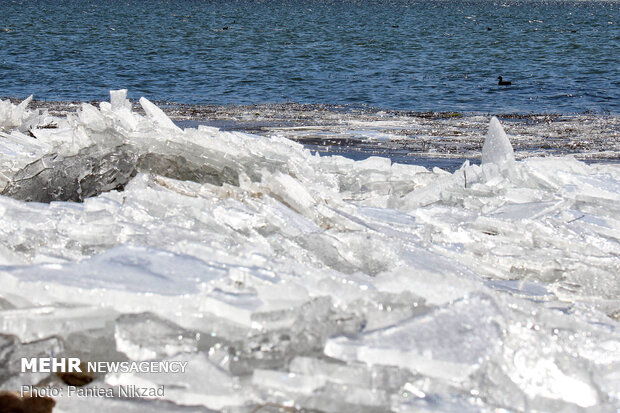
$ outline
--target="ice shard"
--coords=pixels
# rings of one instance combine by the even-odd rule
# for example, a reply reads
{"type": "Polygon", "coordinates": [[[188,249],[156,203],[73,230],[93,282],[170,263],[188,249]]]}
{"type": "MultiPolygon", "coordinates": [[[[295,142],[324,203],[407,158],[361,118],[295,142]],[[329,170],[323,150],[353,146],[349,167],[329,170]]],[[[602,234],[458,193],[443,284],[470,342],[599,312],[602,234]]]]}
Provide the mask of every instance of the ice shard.
{"type": "Polygon", "coordinates": [[[482,164],[493,163],[497,164],[505,162],[510,162],[515,160],[512,146],[502,126],[497,117],[493,116],[490,122],[489,127],[482,150],[482,164]]]}

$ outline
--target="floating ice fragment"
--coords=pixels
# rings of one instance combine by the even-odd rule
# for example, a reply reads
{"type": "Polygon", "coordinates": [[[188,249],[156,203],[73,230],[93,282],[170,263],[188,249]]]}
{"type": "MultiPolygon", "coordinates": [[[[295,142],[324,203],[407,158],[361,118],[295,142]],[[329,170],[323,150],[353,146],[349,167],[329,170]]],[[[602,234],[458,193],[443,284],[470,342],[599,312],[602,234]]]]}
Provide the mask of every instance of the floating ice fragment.
{"type": "Polygon", "coordinates": [[[482,150],[482,164],[493,163],[497,164],[508,161],[514,161],[514,152],[509,140],[502,126],[496,117],[492,117],[490,122],[489,127],[482,150]]]}

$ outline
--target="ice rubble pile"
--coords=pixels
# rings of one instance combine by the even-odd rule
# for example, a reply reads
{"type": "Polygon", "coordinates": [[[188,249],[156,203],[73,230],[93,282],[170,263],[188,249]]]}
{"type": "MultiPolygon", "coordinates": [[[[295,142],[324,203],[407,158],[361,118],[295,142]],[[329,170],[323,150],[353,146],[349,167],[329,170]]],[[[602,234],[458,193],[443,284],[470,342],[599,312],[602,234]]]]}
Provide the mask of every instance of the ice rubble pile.
{"type": "Polygon", "coordinates": [[[55,354],[96,361],[173,359],[189,361],[187,374],[106,374],[88,386],[166,385],[166,400],[99,399],[59,399],[58,411],[81,411],[86,407],[100,411],[197,411],[196,405],[215,410],[254,411],[263,407],[285,406],[326,411],[476,411],[501,407],[517,410],[568,411],[584,407],[611,408],[620,404],[620,169],[616,166],[586,165],[571,158],[540,158],[515,162],[510,143],[497,119],[492,119],[480,166],[466,164],[454,173],[396,164],[376,157],[358,163],[341,157],[315,157],[299,145],[283,138],[266,138],[203,127],[182,130],[146,98],[139,100],[146,115],[134,113],[122,90],[96,108],[85,103],[77,113],[61,118],[27,110],[26,106],[0,102],[0,208],[0,389],[12,389],[45,381],[60,386],[58,379],[39,373],[19,373],[19,358],[55,354]]]}

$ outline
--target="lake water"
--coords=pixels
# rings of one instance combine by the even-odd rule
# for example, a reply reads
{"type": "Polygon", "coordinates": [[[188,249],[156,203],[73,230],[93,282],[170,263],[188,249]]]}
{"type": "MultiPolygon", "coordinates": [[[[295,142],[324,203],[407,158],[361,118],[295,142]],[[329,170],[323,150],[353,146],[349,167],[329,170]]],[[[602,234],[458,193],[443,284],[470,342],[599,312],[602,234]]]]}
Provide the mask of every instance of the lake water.
{"type": "Polygon", "coordinates": [[[287,102],[345,104],[420,111],[459,111],[505,113],[553,112],[558,113],[591,112],[620,114],[620,3],[615,1],[383,1],[99,1],[0,1],[0,96],[23,97],[33,93],[38,99],[61,100],[106,100],[109,89],[128,88],[131,96],[186,103],[243,104],[287,102]],[[511,87],[497,87],[498,74],[513,82],[511,87]]]}

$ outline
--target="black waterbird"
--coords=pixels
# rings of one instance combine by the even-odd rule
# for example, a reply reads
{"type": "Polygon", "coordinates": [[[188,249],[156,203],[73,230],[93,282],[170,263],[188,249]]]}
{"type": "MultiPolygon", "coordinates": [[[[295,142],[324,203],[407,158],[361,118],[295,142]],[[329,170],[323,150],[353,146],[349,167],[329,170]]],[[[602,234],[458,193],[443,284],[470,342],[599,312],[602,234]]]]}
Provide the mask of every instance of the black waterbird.
{"type": "Polygon", "coordinates": [[[504,81],[502,77],[503,76],[499,76],[498,79],[498,85],[501,86],[508,86],[512,84],[510,81],[504,81]]]}

